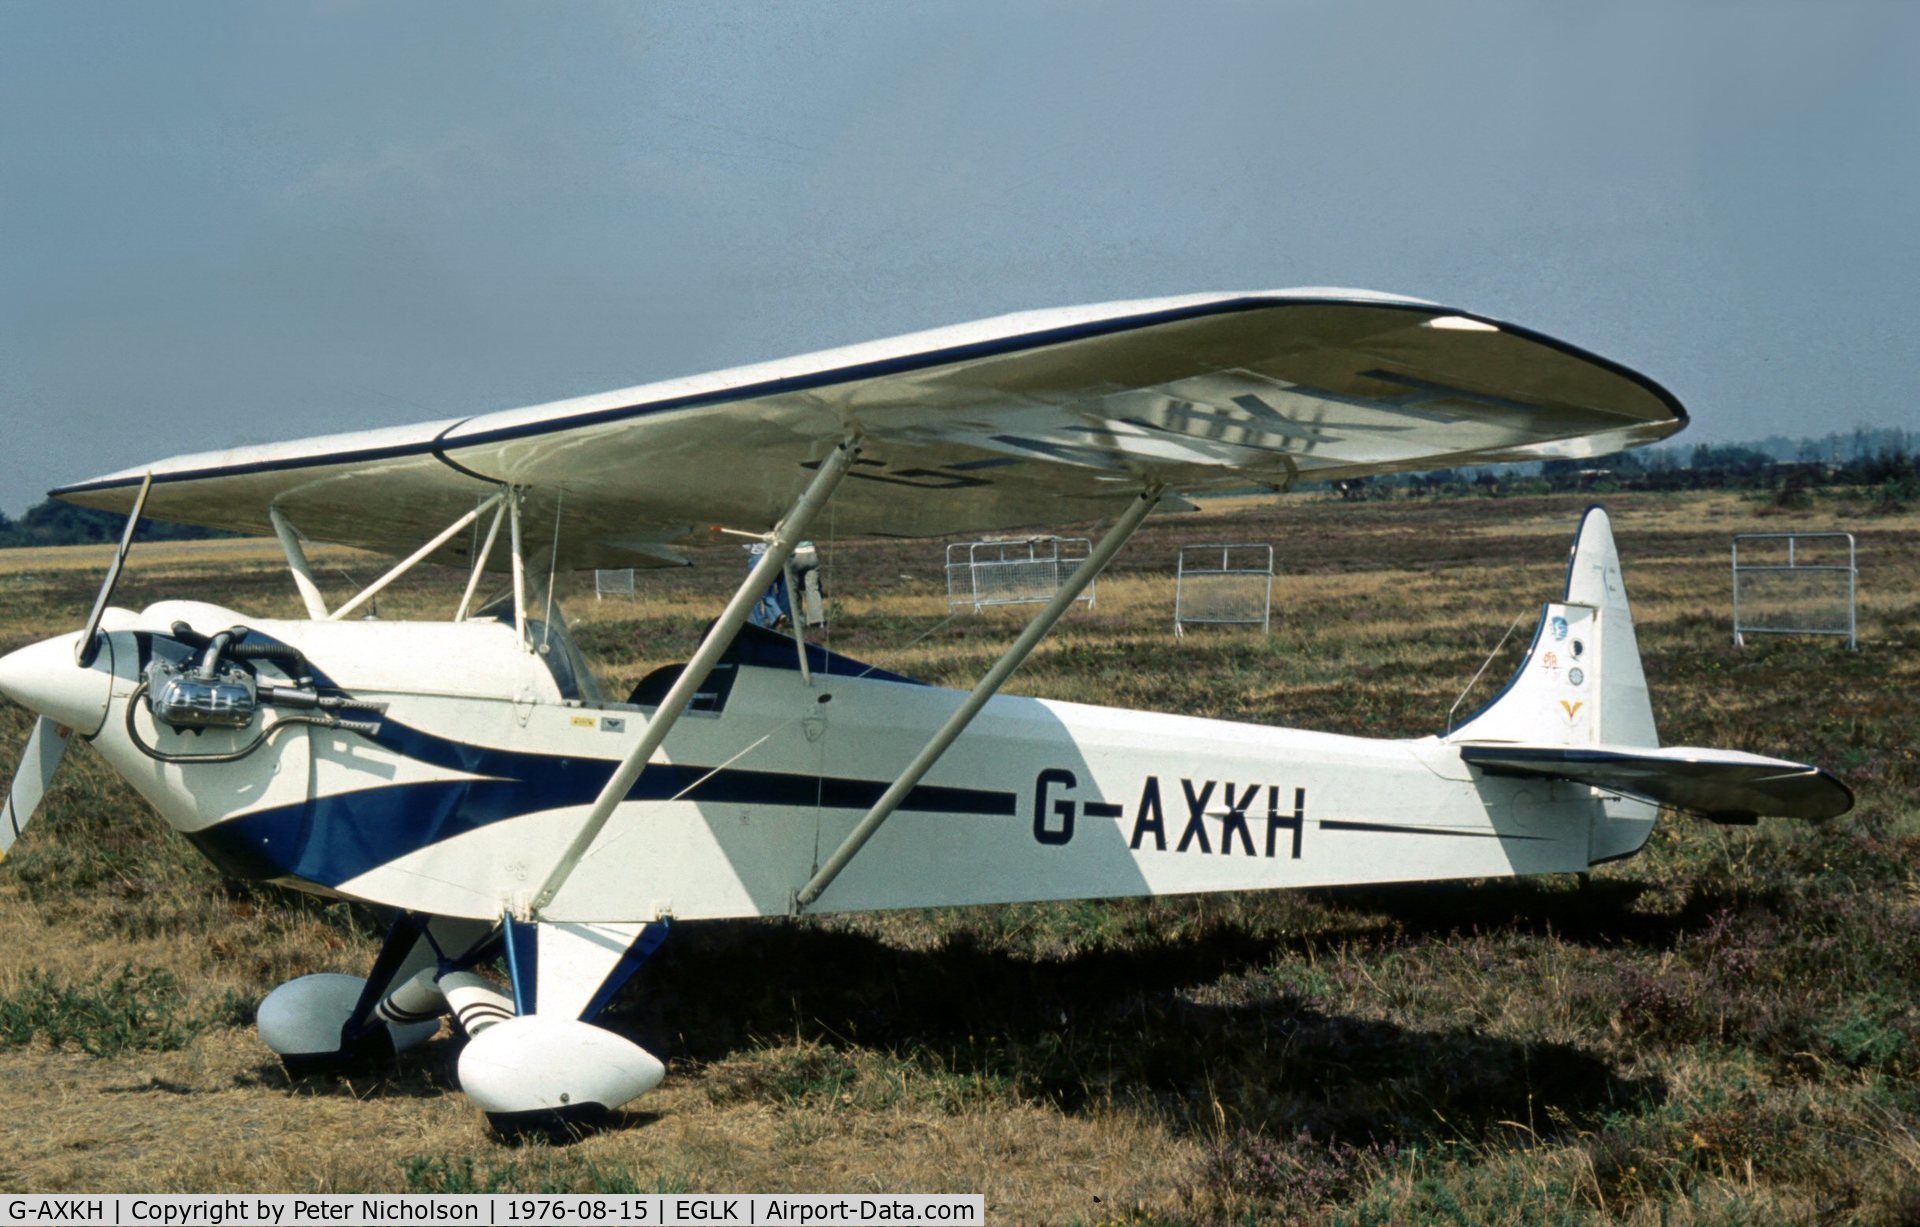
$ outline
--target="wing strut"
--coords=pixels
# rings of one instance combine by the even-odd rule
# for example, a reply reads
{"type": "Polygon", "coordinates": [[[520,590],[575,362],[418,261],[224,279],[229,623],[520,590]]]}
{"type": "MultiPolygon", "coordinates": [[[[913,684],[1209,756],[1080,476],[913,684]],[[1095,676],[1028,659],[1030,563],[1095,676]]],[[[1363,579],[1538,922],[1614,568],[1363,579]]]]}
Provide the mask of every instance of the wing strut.
{"type": "Polygon", "coordinates": [[[454,521],[428,542],[367,586],[328,616],[329,620],[341,620],[370,600],[395,580],[432,554],[458,533],[476,520],[506,497],[505,492],[494,494],[454,521]]]}
{"type": "Polygon", "coordinates": [[[482,577],[488,560],[491,556],[506,510],[505,504],[496,507],[483,543],[474,555],[467,584],[453,620],[457,622],[465,621],[482,577]]]}
{"type": "Polygon", "coordinates": [[[286,518],[277,506],[269,505],[269,517],[276,534],[282,545],[289,567],[310,619],[317,621],[328,619],[328,612],[323,595],[313,574],[298,531],[286,518]]]}
{"type": "Polygon", "coordinates": [[[633,747],[596,798],[582,826],[556,864],[531,903],[535,914],[549,905],[635,781],[744,624],[761,595],[783,569],[817,514],[823,508],[860,451],[860,437],[855,435],[842,442],[821,465],[803,494],[767,539],[767,547],[658,706],[638,743],[633,747]]]}
{"type": "Polygon", "coordinates": [[[812,905],[948,749],[1129,538],[1160,499],[1164,486],[1157,483],[1145,488],[1004,654],[997,660],[958,709],[944,723],[813,876],[793,897],[792,911],[797,914],[812,905]]]}
{"type": "Polygon", "coordinates": [[[144,477],[126,522],[118,549],[92,607],[85,626],[75,642],[75,662],[82,669],[91,668],[103,641],[99,635],[100,622],[115,589],[153,483],[152,474],[150,470],[144,477]]]}

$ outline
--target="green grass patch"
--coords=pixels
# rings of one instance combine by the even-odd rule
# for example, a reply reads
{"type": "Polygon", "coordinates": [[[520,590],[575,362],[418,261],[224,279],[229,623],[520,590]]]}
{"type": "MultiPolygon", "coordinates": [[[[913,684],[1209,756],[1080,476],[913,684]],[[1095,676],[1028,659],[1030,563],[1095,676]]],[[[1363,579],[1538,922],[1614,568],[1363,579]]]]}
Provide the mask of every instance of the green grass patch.
{"type": "Polygon", "coordinates": [[[800,1043],[717,1065],[708,1074],[706,1086],[709,1100],[717,1104],[746,1101],[802,1106],[881,1110],[898,1105],[929,1106],[949,1112],[1007,1097],[1013,1089],[1005,1077],[923,1049],[905,1056],[883,1051],[838,1048],[820,1043],[800,1043]]]}
{"type": "Polygon", "coordinates": [[[114,974],[83,983],[66,983],[49,971],[30,972],[14,991],[0,998],[0,1047],[22,1047],[40,1038],[57,1050],[71,1046],[96,1057],[110,1058],[134,1051],[168,1051],[186,1047],[202,1030],[215,1025],[237,1025],[251,1019],[252,1004],[230,993],[206,1012],[193,1012],[176,976],[164,969],[141,969],[127,963],[114,974]]]}

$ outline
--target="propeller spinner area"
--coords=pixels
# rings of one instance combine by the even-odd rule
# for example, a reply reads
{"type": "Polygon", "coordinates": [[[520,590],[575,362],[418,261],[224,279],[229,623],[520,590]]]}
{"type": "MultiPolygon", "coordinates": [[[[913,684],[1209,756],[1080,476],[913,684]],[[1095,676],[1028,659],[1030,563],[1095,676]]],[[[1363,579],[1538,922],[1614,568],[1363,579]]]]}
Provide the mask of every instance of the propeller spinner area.
{"type": "Polygon", "coordinates": [[[74,656],[77,634],[67,634],[27,646],[0,658],[0,694],[33,712],[37,716],[0,814],[0,857],[4,857],[41,804],[73,735],[91,736],[101,728],[109,707],[113,674],[113,655],[106,635],[100,635],[90,666],[76,666],[74,656]]]}
{"type": "Polygon", "coordinates": [[[35,713],[37,717],[0,813],[0,859],[4,858],[44,799],[74,732],[90,737],[102,726],[110,703],[113,662],[100,626],[125,561],[151,486],[151,474],[143,483],[129,515],[115,555],[82,631],[29,645],[0,658],[0,694],[35,713]]]}

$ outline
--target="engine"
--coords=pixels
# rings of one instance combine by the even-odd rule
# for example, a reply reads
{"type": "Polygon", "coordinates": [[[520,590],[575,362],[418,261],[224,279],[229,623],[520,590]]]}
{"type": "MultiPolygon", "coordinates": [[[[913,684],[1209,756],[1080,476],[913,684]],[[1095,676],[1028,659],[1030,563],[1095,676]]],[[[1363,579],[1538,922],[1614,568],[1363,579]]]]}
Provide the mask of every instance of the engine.
{"type": "Polygon", "coordinates": [[[243,668],[229,664],[208,677],[196,669],[186,669],[156,654],[145,672],[150,710],[155,720],[179,730],[218,728],[241,729],[251,724],[258,713],[259,695],[254,674],[243,668]]]}
{"type": "Polygon", "coordinates": [[[354,717],[384,712],[385,704],[357,699],[316,683],[310,666],[299,649],[255,634],[242,625],[204,636],[185,622],[174,622],[168,635],[151,635],[148,662],[127,713],[127,727],[134,744],[148,756],[162,762],[231,761],[259,749],[278,729],[294,724],[310,724],[373,735],[379,731],[379,721],[354,717]],[[178,732],[197,733],[209,730],[243,730],[263,721],[259,735],[239,749],[205,754],[183,754],[162,751],[143,740],[133,718],[141,694],[155,723],[178,732]],[[285,682],[262,679],[260,665],[270,663],[285,682]],[[262,717],[263,709],[273,711],[271,721],[262,717]]]}

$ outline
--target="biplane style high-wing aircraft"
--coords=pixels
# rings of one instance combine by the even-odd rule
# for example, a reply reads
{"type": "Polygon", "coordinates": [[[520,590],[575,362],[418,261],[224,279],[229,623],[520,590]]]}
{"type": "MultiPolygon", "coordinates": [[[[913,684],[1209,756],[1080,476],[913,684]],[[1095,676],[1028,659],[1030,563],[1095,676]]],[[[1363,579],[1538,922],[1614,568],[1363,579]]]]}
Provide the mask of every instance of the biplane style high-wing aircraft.
{"type": "Polygon", "coordinates": [[[1125,302],[1012,316],[533,408],[407,427],[179,457],[55,490],[66,501],[128,514],[120,549],[83,628],[0,658],[0,690],[39,715],[0,822],[2,852],[36,809],[71,736],[81,737],[220,867],[388,909],[392,928],[368,976],[308,975],[276,988],[257,1013],[262,1038],[294,1071],[334,1069],[423,1042],[450,1012],[469,1039],[458,1060],[462,1087],[499,1128],[547,1128],[616,1109],[662,1079],[660,1061],[594,1020],[663,937],[668,920],[1582,871],[1642,847],[1663,804],[1725,821],[1844,813],[1852,796],[1820,769],[1732,751],[1659,747],[1610,524],[1597,508],[1582,520],[1562,593],[1545,606],[1528,656],[1495,701],[1443,735],[1383,741],[1005,696],[1000,687],[1148,514],[1188,494],[1490,462],[1592,456],[1665,438],[1686,424],[1682,406],[1650,379],[1526,328],[1413,300],[1340,289],[1125,302]],[[748,613],[828,507],[837,534],[941,535],[1110,519],[1097,546],[970,693],[931,687],[748,623],[748,613]],[[766,549],[687,662],[655,671],[626,696],[602,695],[552,595],[560,569],[677,565],[680,545],[718,527],[764,535],[766,549]],[[191,600],[166,600],[134,613],[109,601],[141,515],[278,536],[309,617],[274,620],[191,600]],[[390,622],[359,616],[393,578],[427,558],[468,567],[464,594],[442,622],[390,622]],[[306,541],[343,543],[401,556],[392,571],[330,608],[306,561],[306,541]]]}

